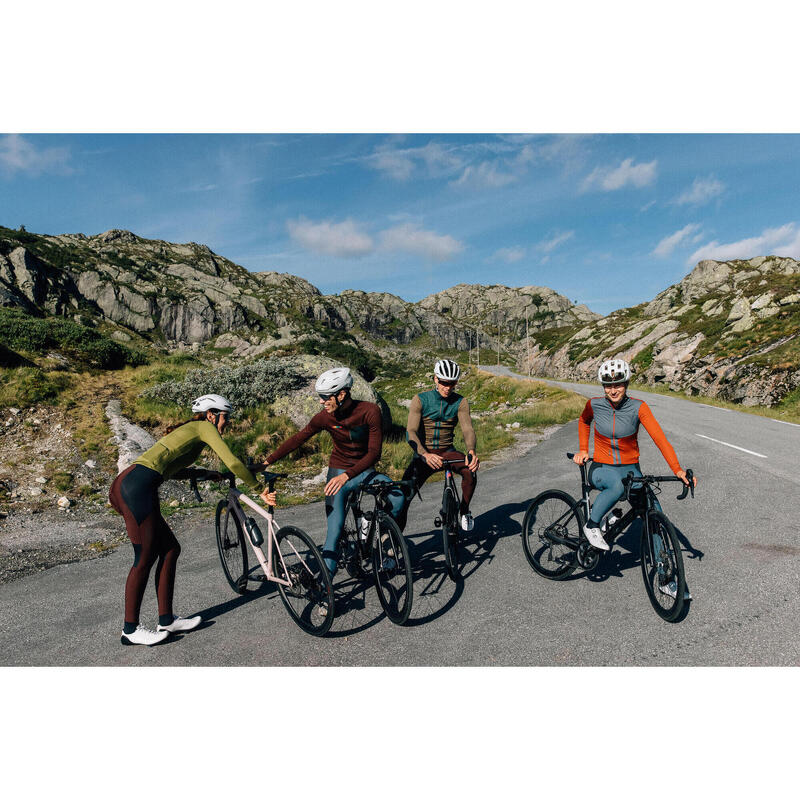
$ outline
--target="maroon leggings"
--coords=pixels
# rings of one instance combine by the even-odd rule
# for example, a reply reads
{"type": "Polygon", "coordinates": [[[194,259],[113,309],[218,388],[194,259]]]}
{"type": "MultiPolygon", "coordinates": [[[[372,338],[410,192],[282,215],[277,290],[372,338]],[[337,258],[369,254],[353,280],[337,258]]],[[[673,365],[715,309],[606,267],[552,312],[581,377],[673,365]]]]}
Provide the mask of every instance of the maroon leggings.
{"type": "Polygon", "coordinates": [[[111,504],[124,518],[128,535],[134,547],[134,562],[127,579],[125,589],[125,623],[138,624],[142,600],[151,569],[156,562],[155,585],[158,602],[159,616],[171,615],[175,580],[176,564],[181,548],[176,538],[161,514],[158,493],[158,487],[162,479],[158,473],[140,465],[132,465],[118,475],[112,484],[109,495],[111,504]]]}
{"type": "MultiPolygon", "coordinates": [[[[462,495],[459,512],[464,515],[468,509],[476,487],[477,477],[464,462],[452,468],[453,472],[460,474],[462,479],[461,485],[462,495]]],[[[422,459],[414,459],[404,472],[402,480],[410,480],[416,472],[416,488],[421,487],[434,472],[439,471],[433,469],[422,459]]],[[[435,454],[446,460],[456,460],[466,458],[464,453],[450,449],[432,449],[427,452],[435,454]]],[[[408,508],[411,500],[407,500],[397,519],[401,531],[405,529],[408,508]]]]}

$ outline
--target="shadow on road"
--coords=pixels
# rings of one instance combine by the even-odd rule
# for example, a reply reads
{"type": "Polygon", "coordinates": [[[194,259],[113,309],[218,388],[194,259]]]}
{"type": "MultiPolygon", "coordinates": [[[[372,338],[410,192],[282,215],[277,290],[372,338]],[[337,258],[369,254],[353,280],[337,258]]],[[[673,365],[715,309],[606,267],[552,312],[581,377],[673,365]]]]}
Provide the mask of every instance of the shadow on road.
{"type": "Polygon", "coordinates": [[[226,601],[204,609],[193,612],[193,614],[198,614],[203,618],[203,623],[199,626],[197,630],[207,627],[212,623],[210,621],[220,616],[230,612],[257,599],[273,596],[277,596],[277,592],[272,584],[265,581],[258,584],[258,588],[243,595],[237,595],[226,601]]]}

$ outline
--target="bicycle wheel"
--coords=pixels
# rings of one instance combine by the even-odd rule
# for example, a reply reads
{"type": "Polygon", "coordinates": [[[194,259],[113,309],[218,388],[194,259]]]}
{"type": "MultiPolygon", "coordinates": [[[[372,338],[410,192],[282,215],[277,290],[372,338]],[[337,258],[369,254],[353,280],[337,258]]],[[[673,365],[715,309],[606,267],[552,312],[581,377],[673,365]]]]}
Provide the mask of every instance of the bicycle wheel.
{"type": "Polygon", "coordinates": [[[577,566],[577,549],[580,542],[581,517],[578,504],[569,494],[558,490],[548,490],[535,497],[526,511],[522,525],[523,548],[528,562],[537,573],[551,580],[563,580],[571,574],[577,566]]]}
{"type": "Polygon", "coordinates": [[[651,603],[657,614],[666,621],[673,621],[681,614],[684,604],[685,576],[680,547],[672,524],[664,514],[657,511],[651,511],[643,531],[641,541],[641,560],[642,572],[646,590],[651,603]]]}
{"type": "Polygon", "coordinates": [[[280,596],[289,614],[299,627],[311,635],[322,636],[330,629],[334,615],[334,597],[330,577],[317,547],[307,533],[292,526],[283,526],[276,534],[277,551],[273,548],[272,567],[274,575],[280,579],[290,581],[290,586],[276,582],[280,596]]]}
{"type": "Polygon", "coordinates": [[[448,575],[454,582],[461,578],[459,553],[460,547],[460,538],[457,503],[454,494],[448,486],[443,492],[442,516],[442,541],[448,575]]]}
{"type": "Polygon", "coordinates": [[[231,512],[226,499],[222,499],[217,505],[215,523],[217,544],[222,567],[226,578],[231,588],[239,594],[247,594],[248,571],[247,546],[241,524],[236,514],[231,512]]]}
{"type": "Polygon", "coordinates": [[[340,563],[351,577],[360,580],[366,579],[371,571],[372,563],[370,554],[361,538],[360,525],[355,515],[355,510],[352,506],[347,512],[339,541],[340,557],[340,563]]]}
{"type": "Polygon", "coordinates": [[[402,625],[408,620],[413,600],[413,588],[411,566],[405,540],[394,520],[383,512],[375,512],[379,515],[376,524],[376,529],[372,538],[372,558],[376,590],[381,604],[388,618],[397,625],[402,625]]]}

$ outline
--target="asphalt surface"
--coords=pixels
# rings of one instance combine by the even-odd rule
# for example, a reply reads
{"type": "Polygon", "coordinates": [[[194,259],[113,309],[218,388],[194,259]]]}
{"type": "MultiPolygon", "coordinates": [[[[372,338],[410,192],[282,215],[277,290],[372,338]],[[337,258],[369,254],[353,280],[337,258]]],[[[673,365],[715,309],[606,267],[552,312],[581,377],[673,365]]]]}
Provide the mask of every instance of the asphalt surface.
{"type": "MultiPolygon", "coordinates": [[[[661,503],[683,538],[687,580],[694,598],[683,621],[667,624],[653,612],[642,584],[636,532],[625,533],[591,575],[578,570],[568,581],[550,582],[534,573],[525,560],[519,531],[526,506],[538,492],[554,487],[579,494],[579,472],[564,455],[577,447],[577,422],[567,424],[518,460],[481,471],[473,507],[477,526],[466,542],[470,556],[461,583],[451,583],[445,572],[438,531],[432,525],[441,495],[441,483],[429,483],[412,505],[406,532],[415,568],[414,605],[408,625],[398,628],[384,617],[374,589],[337,574],[337,617],[326,639],[307,636],[291,621],[276,592],[267,585],[251,596],[239,597],[230,592],[218,563],[212,518],[175,530],[184,548],[178,564],[176,610],[186,616],[200,612],[206,621],[201,628],[152,648],[120,646],[123,590],[133,553],[125,546],[104,559],[61,566],[0,586],[0,665],[476,665],[795,665],[800,663],[800,541],[797,518],[799,426],[635,390],[630,393],[647,401],[685,466],[694,468],[699,481],[695,500],[676,501],[677,484],[666,484],[661,503]]],[[[318,503],[277,512],[278,521],[307,529],[319,543],[323,538],[324,506],[318,503]]],[[[644,473],[668,473],[664,460],[642,428],[640,440],[644,473]]],[[[142,609],[142,622],[155,628],[156,606],[151,582],[142,609]]],[[[589,396],[599,394],[599,387],[559,384],[589,396]]]]}

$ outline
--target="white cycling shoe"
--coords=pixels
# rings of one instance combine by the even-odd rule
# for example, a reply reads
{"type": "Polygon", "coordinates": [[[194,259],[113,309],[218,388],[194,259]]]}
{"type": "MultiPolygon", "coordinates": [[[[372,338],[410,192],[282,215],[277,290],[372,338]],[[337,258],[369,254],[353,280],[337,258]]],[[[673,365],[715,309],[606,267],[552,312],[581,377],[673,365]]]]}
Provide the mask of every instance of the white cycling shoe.
{"type": "Polygon", "coordinates": [[[125,645],[141,645],[152,646],[166,639],[170,634],[165,631],[156,632],[139,625],[133,633],[127,634],[123,632],[121,635],[121,643],[125,645]]]}
{"type": "Polygon", "coordinates": [[[461,515],[461,527],[463,531],[468,532],[474,530],[474,520],[472,514],[469,512],[464,513],[466,514],[461,515]]]}
{"type": "Polygon", "coordinates": [[[198,627],[202,621],[202,617],[198,615],[190,618],[185,618],[175,615],[172,623],[168,625],[157,625],[157,631],[169,633],[184,632],[190,631],[198,627]]]}
{"type": "MultiPolygon", "coordinates": [[[[659,590],[663,593],[675,599],[677,595],[677,582],[674,580],[664,585],[659,585],[659,590]]],[[[687,587],[684,588],[684,600],[691,600],[693,599],[687,587]]]]}
{"type": "Polygon", "coordinates": [[[583,529],[584,534],[588,540],[595,548],[607,551],[610,549],[608,543],[603,539],[601,528],[599,527],[589,527],[584,524],[583,529]]]}

